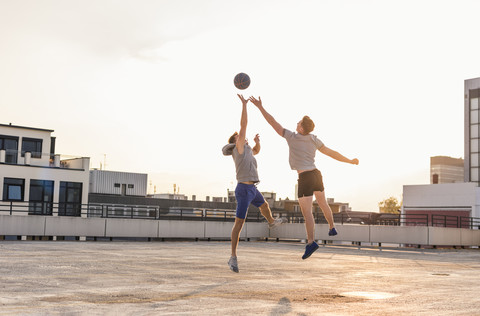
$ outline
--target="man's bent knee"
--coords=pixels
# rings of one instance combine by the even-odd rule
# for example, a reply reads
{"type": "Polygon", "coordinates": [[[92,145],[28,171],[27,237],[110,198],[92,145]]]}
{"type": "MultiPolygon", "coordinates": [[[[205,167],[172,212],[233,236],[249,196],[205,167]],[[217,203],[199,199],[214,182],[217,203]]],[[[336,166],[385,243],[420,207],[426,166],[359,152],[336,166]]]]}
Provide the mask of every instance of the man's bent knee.
{"type": "Polygon", "coordinates": [[[266,202],[262,204],[259,208],[262,210],[267,210],[269,209],[269,205],[268,202],[264,201],[266,202]]]}

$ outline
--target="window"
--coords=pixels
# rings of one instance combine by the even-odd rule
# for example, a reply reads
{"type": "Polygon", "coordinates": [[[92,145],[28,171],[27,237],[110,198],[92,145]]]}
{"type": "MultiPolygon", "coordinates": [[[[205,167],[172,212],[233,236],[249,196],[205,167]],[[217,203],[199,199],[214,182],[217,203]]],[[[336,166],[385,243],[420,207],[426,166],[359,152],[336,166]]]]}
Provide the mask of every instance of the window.
{"type": "Polygon", "coordinates": [[[82,183],[72,182],[60,182],[59,203],[58,216],[81,216],[82,187],[82,183]]]}
{"type": "Polygon", "coordinates": [[[10,178],[4,178],[3,195],[3,200],[6,201],[23,201],[24,199],[24,191],[25,181],[24,179],[10,178]]]}
{"type": "Polygon", "coordinates": [[[116,188],[120,188],[120,183],[115,183],[114,186],[116,188]]]}
{"type": "Polygon", "coordinates": [[[29,205],[29,215],[52,215],[53,207],[53,195],[54,181],[44,180],[35,180],[31,179],[30,182],[29,205]]]}
{"type": "Polygon", "coordinates": [[[6,150],[6,154],[5,163],[12,164],[16,164],[17,162],[18,150],[18,137],[11,136],[5,135],[0,135],[0,149],[6,150]]]}
{"type": "Polygon", "coordinates": [[[135,188],[134,187],[134,185],[132,184],[128,184],[128,188],[131,189],[135,188]]]}
{"type": "Polygon", "coordinates": [[[25,138],[26,137],[22,138],[22,147],[21,156],[24,157],[25,152],[31,152],[31,157],[34,158],[41,158],[42,154],[42,145],[43,139],[25,138]]]}

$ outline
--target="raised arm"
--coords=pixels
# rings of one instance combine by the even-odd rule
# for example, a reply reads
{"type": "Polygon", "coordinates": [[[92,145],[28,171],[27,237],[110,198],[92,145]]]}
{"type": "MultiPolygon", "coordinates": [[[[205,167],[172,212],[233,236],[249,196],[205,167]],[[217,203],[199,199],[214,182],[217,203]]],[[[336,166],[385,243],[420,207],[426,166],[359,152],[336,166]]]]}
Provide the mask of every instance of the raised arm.
{"type": "Polygon", "coordinates": [[[357,165],[359,164],[359,160],[357,158],[353,159],[349,159],[345,157],[339,153],[329,148],[324,145],[319,150],[319,151],[328,156],[336,160],[343,162],[357,165]]]}
{"type": "Polygon", "coordinates": [[[258,100],[252,96],[249,99],[260,111],[266,120],[274,129],[279,135],[283,137],[283,133],[284,129],[273,117],[273,116],[268,113],[263,107],[262,102],[260,97],[259,96],[258,100]]]}
{"type": "Polygon", "coordinates": [[[236,145],[239,154],[243,154],[246,136],[246,130],[248,121],[247,116],[247,109],[246,107],[248,102],[249,101],[244,99],[243,95],[237,94],[240,99],[242,102],[242,111],[240,123],[240,127],[239,134],[237,138],[236,145]]]}

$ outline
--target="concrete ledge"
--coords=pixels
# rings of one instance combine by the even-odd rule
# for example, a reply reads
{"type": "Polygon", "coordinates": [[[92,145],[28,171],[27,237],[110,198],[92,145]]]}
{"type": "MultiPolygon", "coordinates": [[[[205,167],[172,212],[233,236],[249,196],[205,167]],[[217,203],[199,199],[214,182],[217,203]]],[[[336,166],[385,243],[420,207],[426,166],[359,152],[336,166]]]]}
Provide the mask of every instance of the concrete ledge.
{"type": "Polygon", "coordinates": [[[370,242],[377,243],[390,243],[405,244],[424,245],[428,245],[429,232],[428,227],[416,226],[370,226],[370,242]]]}
{"type": "Polygon", "coordinates": [[[264,222],[265,223],[250,222],[246,222],[244,225],[243,230],[245,230],[247,239],[248,238],[265,238],[269,236],[269,232],[268,223],[264,222]]]}
{"type": "Polygon", "coordinates": [[[480,246],[480,230],[461,229],[461,246],[465,246],[474,245],[480,246]]]}
{"type": "Polygon", "coordinates": [[[105,235],[105,223],[106,219],[100,218],[90,218],[68,217],[56,217],[46,217],[45,220],[46,221],[44,235],[47,236],[92,236],[97,237],[105,235]]]}
{"type": "MultiPolygon", "coordinates": [[[[205,233],[204,237],[207,238],[231,238],[231,233],[234,222],[225,222],[209,221],[205,221],[205,233]]],[[[246,229],[242,229],[242,231],[240,235],[240,238],[247,238],[247,234],[246,229]]]]}
{"type": "Polygon", "coordinates": [[[158,237],[158,221],[154,220],[128,219],[118,219],[108,218],[106,221],[105,233],[105,237],[158,237]]]}
{"type": "Polygon", "coordinates": [[[461,230],[463,230],[459,228],[437,227],[428,227],[429,235],[429,240],[428,244],[433,246],[437,245],[452,246],[457,246],[461,245],[461,230]]]}
{"type": "Polygon", "coordinates": [[[205,238],[205,221],[180,221],[176,220],[168,221],[162,221],[158,221],[159,228],[158,231],[158,237],[163,238],[205,238]]]}
{"type": "MultiPolygon", "coordinates": [[[[234,222],[208,221],[196,221],[129,219],[107,218],[89,218],[46,216],[0,215],[0,236],[10,235],[21,236],[23,240],[28,239],[24,236],[49,236],[104,237],[199,238],[214,238],[229,239],[234,222]]],[[[473,230],[461,228],[410,226],[375,226],[348,224],[336,226],[339,234],[333,237],[328,236],[328,224],[315,224],[315,240],[325,240],[382,243],[413,244],[439,246],[480,246],[480,230],[473,230]]],[[[301,240],[306,240],[306,233],[304,223],[285,224],[270,230],[266,223],[246,222],[241,234],[241,239],[252,238],[271,238],[301,240]]]]}
{"type": "Polygon", "coordinates": [[[323,240],[345,241],[366,242],[370,242],[370,226],[366,225],[349,224],[341,225],[337,225],[336,228],[338,235],[334,236],[328,236],[329,229],[329,225],[325,224],[321,225],[316,225],[316,239],[323,240]]]}
{"type": "Polygon", "coordinates": [[[270,238],[293,239],[306,239],[306,235],[305,226],[303,223],[293,223],[289,224],[284,224],[270,230],[269,235],[270,238]]]}
{"type": "Polygon", "coordinates": [[[12,215],[0,215],[0,235],[37,236],[43,236],[45,228],[45,216],[34,216],[12,215]]]}

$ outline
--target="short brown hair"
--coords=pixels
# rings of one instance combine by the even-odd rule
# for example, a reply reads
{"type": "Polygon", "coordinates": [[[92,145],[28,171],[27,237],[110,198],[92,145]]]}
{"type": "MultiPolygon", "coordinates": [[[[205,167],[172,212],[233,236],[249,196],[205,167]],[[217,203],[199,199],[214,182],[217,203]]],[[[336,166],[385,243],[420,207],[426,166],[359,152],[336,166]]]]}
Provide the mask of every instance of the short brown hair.
{"type": "Polygon", "coordinates": [[[305,133],[307,134],[313,131],[315,127],[315,126],[314,122],[311,120],[309,116],[304,116],[301,122],[301,126],[302,126],[305,133]]]}
{"type": "Polygon", "coordinates": [[[236,132],[231,136],[230,137],[228,141],[229,145],[230,144],[235,142],[235,136],[239,134],[236,132]]]}

